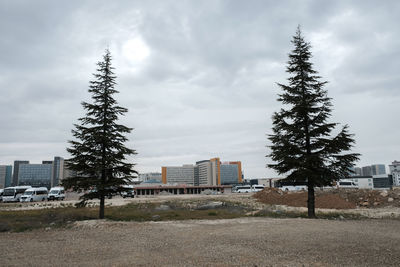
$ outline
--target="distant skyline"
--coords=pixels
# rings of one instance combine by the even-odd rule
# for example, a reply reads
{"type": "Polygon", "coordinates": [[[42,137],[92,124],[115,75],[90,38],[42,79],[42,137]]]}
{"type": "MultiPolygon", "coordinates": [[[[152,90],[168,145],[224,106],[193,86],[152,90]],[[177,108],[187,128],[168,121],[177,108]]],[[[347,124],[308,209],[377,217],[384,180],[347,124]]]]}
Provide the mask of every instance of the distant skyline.
{"type": "Polygon", "coordinates": [[[379,164],[389,165],[393,160],[400,160],[398,137],[400,130],[397,116],[400,103],[400,30],[398,26],[399,1],[236,1],[63,1],[0,1],[0,89],[1,93],[0,106],[0,165],[12,165],[14,160],[28,160],[33,163],[51,160],[54,156],[69,157],[66,149],[73,125],[84,113],[80,103],[91,99],[87,89],[98,62],[108,47],[111,51],[120,93],[116,97],[120,105],[130,109],[121,122],[134,129],[127,144],[139,153],[131,159],[139,172],[161,172],[161,166],[177,166],[216,157],[229,161],[241,161],[245,178],[275,177],[275,172],[264,167],[270,160],[265,157],[269,152],[266,134],[271,133],[271,115],[281,107],[276,100],[279,89],[276,83],[285,83],[288,76],[285,71],[288,54],[292,48],[291,39],[300,23],[306,40],[311,42],[314,66],[323,80],[329,81],[326,88],[334,106],[331,121],[349,125],[356,141],[354,151],[362,154],[356,166],[379,164]]]}

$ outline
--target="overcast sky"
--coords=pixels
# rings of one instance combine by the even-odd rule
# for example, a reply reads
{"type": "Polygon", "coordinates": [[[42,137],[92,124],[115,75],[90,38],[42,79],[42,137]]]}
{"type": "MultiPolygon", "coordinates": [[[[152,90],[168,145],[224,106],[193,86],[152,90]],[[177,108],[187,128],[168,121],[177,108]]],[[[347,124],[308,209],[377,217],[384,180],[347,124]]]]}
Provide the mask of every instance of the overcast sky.
{"type": "Polygon", "coordinates": [[[161,167],[195,163],[200,160],[218,157],[223,161],[242,161],[245,178],[275,177],[276,173],[264,167],[270,161],[264,156],[269,153],[266,134],[271,133],[271,115],[281,107],[276,100],[279,89],[276,83],[285,83],[288,76],[285,69],[297,25],[301,25],[305,38],[312,46],[314,67],[328,83],[326,87],[334,105],[331,121],[349,125],[356,140],[354,151],[362,154],[358,166],[380,163],[387,165],[399,159],[400,55],[400,1],[297,1],[239,1],[177,1],[35,1],[1,0],[0,5],[0,126],[0,164],[13,164],[13,160],[30,160],[33,164],[58,156],[69,158],[66,149],[73,125],[84,114],[80,102],[89,100],[88,85],[96,66],[108,46],[111,51],[120,93],[116,97],[121,105],[130,109],[121,122],[136,129],[129,135],[128,146],[137,150],[138,154],[131,159],[139,172],[161,171],[161,167]]]}

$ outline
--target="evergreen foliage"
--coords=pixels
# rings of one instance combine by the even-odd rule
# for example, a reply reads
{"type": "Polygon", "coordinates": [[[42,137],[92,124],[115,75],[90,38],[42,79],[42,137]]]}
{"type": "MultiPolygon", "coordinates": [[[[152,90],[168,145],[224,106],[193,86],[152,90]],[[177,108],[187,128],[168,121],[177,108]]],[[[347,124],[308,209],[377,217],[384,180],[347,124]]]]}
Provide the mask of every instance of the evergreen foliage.
{"type": "Polygon", "coordinates": [[[95,198],[100,199],[100,204],[99,217],[104,219],[104,206],[105,198],[126,190],[123,186],[129,184],[129,179],[136,176],[137,172],[133,169],[134,164],[126,162],[128,156],[136,154],[135,150],[127,148],[124,144],[128,140],[125,135],[131,132],[132,129],[117,123],[120,116],[126,113],[127,109],[118,105],[117,101],[112,96],[119,92],[114,88],[116,84],[115,80],[114,69],[111,64],[111,57],[110,52],[106,50],[103,60],[97,63],[97,71],[94,75],[94,80],[90,81],[89,91],[92,95],[92,103],[82,102],[82,106],[86,112],[85,116],[79,119],[80,124],[74,124],[75,128],[71,131],[76,140],[69,141],[71,146],[66,150],[73,156],[67,162],[67,167],[73,173],[72,177],[68,177],[63,180],[63,186],[78,192],[85,192],[80,198],[81,200],[80,204],[85,205],[87,200],[95,198]]]}
{"type": "Polygon", "coordinates": [[[328,122],[332,109],[331,99],[327,95],[327,91],[323,89],[327,82],[321,80],[310,61],[312,55],[310,51],[311,46],[303,38],[299,26],[292,41],[294,48],[289,55],[289,60],[286,70],[290,75],[287,85],[283,84],[278,84],[284,93],[279,94],[278,100],[284,105],[280,111],[273,114],[273,134],[267,135],[271,143],[271,152],[268,156],[275,162],[266,166],[273,169],[279,174],[287,175],[286,181],[293,183],[300,183],[307,184],[308,190],[308,217],[315,217],[315,204],[314,187],[329,186],[334,181],[347,176],[354,162],[358,160],[359,153],[345,153],[350,151],[354,144],[353,134],[349,133],[347,124],[341,128],[336,136],[332,136],[332,132],[338,124],[328,122]]]}

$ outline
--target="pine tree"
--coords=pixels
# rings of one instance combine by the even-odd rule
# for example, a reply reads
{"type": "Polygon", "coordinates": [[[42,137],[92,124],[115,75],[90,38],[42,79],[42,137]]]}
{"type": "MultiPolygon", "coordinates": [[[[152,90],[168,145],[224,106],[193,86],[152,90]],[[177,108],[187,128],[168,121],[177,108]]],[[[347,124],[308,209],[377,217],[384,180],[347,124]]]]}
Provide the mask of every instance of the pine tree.
{"type": "Polygon", "coordinates": [[[353,134],[349,133],[347,124],[342,128],[337,135],[332,136],[332,132],[339,123],[328,123],[332,109],[331,99],[327,95],[327,91],[323,89],[327,82],[321,80],[310,61],[312,55],[310,51],[311,46],[303,38],[299,26],[292,41],[294,48],[289,55],[289,60],[286,70],[290,75],[287,85],[277,83],[284,93],[279,94],[278,101],[284,104],[280,111],[273,114],[273,134],[267,135],[271,143],[271,152],[268,156],[275,162],[266,166],[273,169],[279,174],[288,176],[284,179],[290,183],[300,183],[307,184],[308,192],[308,214],[310,218],[315,217],[315,199],[314,188],[331,185],[335,181],[348,175],[349,169],[358,158],[359,154],[355,153],[348,153],[354,144],[353,134]]]}
{"type": "Polygon", "coordinates": [[[128,156],[136,154],[135,150],[127,148],[124,143],[128,140],[125,135],[131,132],[132,129],[117,123],[120,115],[124,115],[128,110],[118,105],[117,101],[112,96],[119,92],[114,88],[116,84],[116,80],[111,63],[111,54],[107,49],[102,59],[104,60],[97,63],[97,71],[94,75],[94,80],[90,81],[89,91],[92,95],[92,103],[82,102],[82,106],[86,112],[85,116],[79,119],[80,124],[74,124],[75,129],[71,130],[75,140],[68,141],[71,145],[67,150],[72,156],[67,162],[67,167],[74,175],[63,180],[63,186],[79,192],[85,192],[80,198],[81,200],[80,204],[85,205],[88,199],[98,198],[100,201],[99,218],[104,218],[105,197],[127,190],[123,187],[129,183],[129,179],[136,176],[137,172],[133,169],[134,164],[126,162],[128,156]]]}

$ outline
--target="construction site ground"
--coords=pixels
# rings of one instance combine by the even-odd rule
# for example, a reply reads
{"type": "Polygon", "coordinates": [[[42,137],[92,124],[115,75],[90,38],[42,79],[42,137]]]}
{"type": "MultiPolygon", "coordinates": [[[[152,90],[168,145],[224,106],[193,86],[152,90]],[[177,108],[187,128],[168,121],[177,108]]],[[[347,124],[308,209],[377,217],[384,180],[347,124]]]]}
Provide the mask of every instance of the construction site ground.
{"type": "MultiPolygon", "coordinates": [[[[186,202],[184,201],[197,202],[218,201],[222,202],[227,201],[236,203],[253,209],[252,215],[259,213],[266,212],[276,213],[289,212],[307,212],[307,192],[286,192],[273,188],[267,188],[262,191],[257,193],[248,193],[242,194],[236,193],[214,194],[208,195],[204,194],[196,195],[172,195],[142,196],[134,198],[128,198],[116,197],[106,200],[106,206],[122,206],[131,203],[162,203],[171,201],[186,202]]],[[[316,210],[317,214],[352,214],[367,218],[400,218],[400,188],[392,190],[362,190],[350,189],[316,190],[316,210]]],[[[79,202],[79,195],[72,193],[68,193],[65,201],[52,201],[28,203],[0,203],[0,211],[5,210],[27,210],[38,209],[73,206],[79,202]]],[[[100,202],[93,200],[88,202],[88,206],[96,206],[100,202]]]]}
{"type": "Polygon", "coordinates": [[[155,222],[120,222],[97,220],[76,222],[72,227],[68,228],[46,230],[44,229],[20,233],[0,233],[0,242],[1,266],[400,266],[400,223],[396,220],[350,220],[290,219],[257,218],[251,217],[226,220],[198,220],[155,222]]]}

